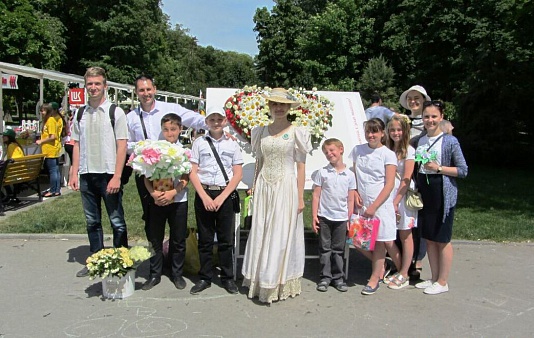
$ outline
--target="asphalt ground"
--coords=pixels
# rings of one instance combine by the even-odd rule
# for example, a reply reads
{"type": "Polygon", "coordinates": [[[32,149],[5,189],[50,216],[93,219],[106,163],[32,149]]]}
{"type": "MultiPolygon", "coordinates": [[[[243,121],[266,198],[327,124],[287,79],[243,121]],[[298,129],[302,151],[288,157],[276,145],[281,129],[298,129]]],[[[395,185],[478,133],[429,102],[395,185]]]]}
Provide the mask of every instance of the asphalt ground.
{"type": "MultiPolygon", "coordinates": [[[[319,275],[319,260],[307,258],[302,286],[302,295],[267,306],[246,297],[246,288],[240,288],[240,295],[230,295],[221,287],[217,278],[211,287],[195,297],[188,292],[197,279],[196,275],[184,275],[188,284],[185,290],[177,290],[168,278],[163,278],[161,283],[149,291],[141,291],[141,286],[148,276],[148,262],[144,262],[136,272],[136,290],[132,296],[121,300],[103,299],[100,279],[78,278],[74,275],[82,268],[89,251],[87,235],[0,234],[0,337],[302,337],[532,337],[534,333],[534,288],[530,288],[530,281],[534,280],[533,260],[534,243],[502,243],[453,241],[454,259],[449,282],[450,292],[439,295],[426,295],[412,285],[400,290],[391,290],[382,285],[375,295],[365,296],[359,294],[371,272],[370,262],[352,248],[350,254],[348,279],[349,291],[343,294],[331,287],[324,294],[315,290],[319,275]]],[[[24,207],[6,211],[6,218],[34,206],[30,203],[24,207]]],[[[314,254],[316,243],[307,239],[307,254],[314,254]]],[[[422,278],[429,278],[428,264],[425,259],[422,278]]],[[[70,189],[62,188],[62,194],[70,193],[70,189]]],[[[112,245],[110,238],[106,238],[106,246],[112,245]]]]}
{"type": "MultiPolygon", "coordinates": [[[[359,294],[370,274],[370,263],[353,249],[350,254],[350,266],[348,278],[349,292],[343,293],[331,288],[323,294],[314,290],[320,272],[318,259],[307,259],[301,295],[268,306],[246,298],[246,288],[240,288],[240,295],[229,295],[220,285],[218,278],[210,288],[195,297],[188,292],[197,278],[191,274],[185,276],[188,285],[185,290],[177,290],[168,278],[163,278],[161,283],[148,292],[139,289],[148,276],[148,262],[144,262],[137,271],[136,290],[132,296],[121,300],[103,299],[100,279],[79,278],[75,276],[89,254],[86,235],[5,235],[0,235],[0,337],[465,337],[531,337],[534,332],[534,291],[529,282],[534,279],[532,256],[534,244],[503,244],[457,241],[453,242],[455,256],[449,283],[450,291],[444,294],[431,296],[412,286],[399,290],[391,290],[382,285],[375,295],[365,296],[359,294]]],[[[422,276],[428,278],[429,268],[425,264],[422,276]]],[[[112,245],[108,237],[105,244],[112,245]]]]}

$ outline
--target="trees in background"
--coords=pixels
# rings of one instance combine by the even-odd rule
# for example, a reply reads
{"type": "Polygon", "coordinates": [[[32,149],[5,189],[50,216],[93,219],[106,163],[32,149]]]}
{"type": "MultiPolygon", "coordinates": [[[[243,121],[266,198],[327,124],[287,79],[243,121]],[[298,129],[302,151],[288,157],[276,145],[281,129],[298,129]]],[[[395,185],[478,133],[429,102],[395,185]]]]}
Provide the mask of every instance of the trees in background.
{"type": "MultiPolygon", "coordinates": [[[[254,16],[259,52],[257,57],[200,46],[187,29],[179,25],[171,27],[167,16],[162,12],[160,0],[95,0],[89,3],[72,0],[5,0],[0,3],[0,60],[8,62],[82,75],[88,65],[103,65],[113,81],[132,83],[136,75],[143,72],[155,75],[159,89],[194,95],[208,87],[240,87],[246,84],[313,87],[325,90],[361,91],[365,100],[372,91],[379,91],[389,105],[393,104],[400,93],[413,84],[422,84],[433,98],[451,103],[450,115],[470,159],[479,160],[494,159],[496,152],[506,160],[527,157],[527,163],[533,159],[534,129],[534,115],[531,111],[534,103],[534,2],[513,0],[372,0],[277,0],[271,11],[266,8],[258,9],[254,16]]],[[[19,108],[26,102],[36,101],[37,87],[35,80],[19,78],[19,86],[23,89],[5,94],[19,108]]],[[[58,100],[62,93],[62,84],[47,86],[46,100],[58,100]]]]}
{"type": "MultiPolygon", "coordinates": [[[[263,9],[256,10],[255,21],[259,44],[258,67],[260,78],[270,84],[275,75],[275,83],[308,87],[312,84],[333,90],[363,90],[364,94],[383,84],[374,82],[384,78],[372,64],[381,56],[396,74],[388,88],[397,90],[396,96],[413,84],[423,84],[433,99],[441,99],[453,105],[449,110],[456,126],[455,131],[462,139],[462,145],[472,160],[495,162],[496,152],[503,163],[526,157],[526,163],[533,162],[534,128],[533,100],[534,83],[534,22],[534,1],[500,0],[475,1],[471,0],[381,0],[367,1],[359,0],[315,1],[315,11],[309,9],[312,1],[294,0],[279,0],[270,13],[263,9]],[[283,26],[288,22],[294,22],[293,29],[283,26]]],[[[381,95],[391,96],[385,88],[381,95]]]]}

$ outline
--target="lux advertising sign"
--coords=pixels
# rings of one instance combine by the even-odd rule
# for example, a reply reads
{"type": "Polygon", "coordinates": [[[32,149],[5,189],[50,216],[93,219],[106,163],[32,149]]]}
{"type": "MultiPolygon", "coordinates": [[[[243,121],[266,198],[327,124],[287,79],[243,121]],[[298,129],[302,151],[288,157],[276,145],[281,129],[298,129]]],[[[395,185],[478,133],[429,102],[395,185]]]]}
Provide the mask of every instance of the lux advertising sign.
{"type": "Polygon", "coordinates": [[[69,90],[69,104],[72,105],[83,105],[85,102],[85,90],[82,88],[74,88],[69,90]]]}

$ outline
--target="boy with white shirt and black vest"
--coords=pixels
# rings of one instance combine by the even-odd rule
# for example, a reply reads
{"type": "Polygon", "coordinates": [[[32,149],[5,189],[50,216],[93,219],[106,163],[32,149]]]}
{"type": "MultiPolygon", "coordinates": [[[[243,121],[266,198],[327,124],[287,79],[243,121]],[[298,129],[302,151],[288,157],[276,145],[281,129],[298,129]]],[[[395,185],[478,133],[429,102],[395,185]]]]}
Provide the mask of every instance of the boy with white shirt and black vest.
{"type": "Polygon", "coordinates": [[[242,177],[242,170],[243,158],[237,142],[225,135],[223,129],[226,125],[227,121],[223,108],[211,107],[207,109],[206,120],[209,130],[207,134],[196,139],[192,146],[191,157],[192,169],[190,175],[190,181],[196,189],[195,200],[194,204],[199,238],[198,244],[201,267],[199,273],[200,280],[191,289],[191,294],[197,294],[210,287],[213,275],[213,266],[212,262],[214,239],[214,235],[217,234],[219,260],[222,286],[231,294],[238,294],[238,289],[233,279],[233,255],[235,214],[230,194],[235,190],[242,177]],[[221,169],[222,164],[225,174],[221,169]]]}

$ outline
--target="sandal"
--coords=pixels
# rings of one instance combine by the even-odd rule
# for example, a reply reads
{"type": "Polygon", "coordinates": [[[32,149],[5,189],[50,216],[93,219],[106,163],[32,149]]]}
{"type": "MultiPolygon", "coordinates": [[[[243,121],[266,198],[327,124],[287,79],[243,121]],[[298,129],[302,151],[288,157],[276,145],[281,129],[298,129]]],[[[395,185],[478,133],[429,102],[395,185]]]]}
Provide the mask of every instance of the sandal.
{"type": "Polygon", "coordinates": [[[329,284],[327,281],[321,281],[321,282],[317,284],[316,290],[322,292],[326,292],[328,288],[329,284]]]}
{"type": "Polygon", "coordinates": [[[409,280],[401,274],[399,273],[394,274],[390,279],[390,283],[388,284],[388,288],[396,290],[401,289],[409,285],[409,280]]]}
{"type": "Polygon", "coordinates": [[[390,277],[396,269],[395,268],[394,264],[391,259],[386,258],[384,264],[384,274],[381,281],[385,284],[387,284],[391,281],[389,280],[393,277],[390,277]]]}
{"type": "Polygon", "coordinates": [[[54,194],[49,191],[46,192],[46,193],[41,196],[43,197],[47,197],[45,198],[54,197],[54,194]]]}

